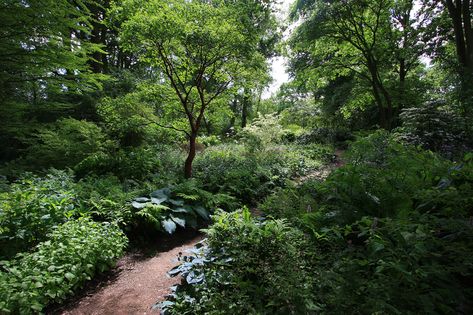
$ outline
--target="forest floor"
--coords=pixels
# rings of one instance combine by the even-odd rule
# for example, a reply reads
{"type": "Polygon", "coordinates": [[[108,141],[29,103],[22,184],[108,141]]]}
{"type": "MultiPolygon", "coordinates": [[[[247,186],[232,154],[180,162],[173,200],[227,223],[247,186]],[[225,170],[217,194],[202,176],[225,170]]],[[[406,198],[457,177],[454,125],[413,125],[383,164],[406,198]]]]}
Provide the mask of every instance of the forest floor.
{"type": "Polygon", "coordinates": [[[152,306],[157,302],[164,301],[166,295],[170,294],[170,286],[179,283],[180,279],[168,277],[167,272],[179,263],[177,258],[203,239],[203,235],[192,231],[184,231],[179,235],[173,234],[174,240],[160,238],[161,248],[153,249],[154,253],[150,255],[140,250],[128,253],[118,261],[117,267],[103,277],[89,284],[84,290],[62,306],[51,310],[47,314],[80,315],[118,315],[141,314],[159,314],[159,310],[153,310],[152,306]]]}
{"type": "MultiPolygon", "coordinates": [[[[151,309],[156,302],[164,301],[166,296],[170,293],[170,287],[179,282],[180,278],[172,278],[166,273],[178,264],[178,257],[193,247],[205,237],[197,232],[184,231],[179,234],[160,238],[160,243],[150,250],[147,254],[140,250],[128,253],[118,261],[117,267],[105,275],[93,281],[81,292],[73,297],[61,306],[51,308],[47,313],[57,315],[118,315],[141,314],[160,314],[159,310],[151,309]]],[[[298,184],[310,179],[325,179],[333,169],[341,167],[344,163],[341,157],[344,151],[336,150],[334,162],[323,167],[318,170],[296,180],[298,184]]],[[[255,209],[254,214],[260,213],[255,209]]]]}

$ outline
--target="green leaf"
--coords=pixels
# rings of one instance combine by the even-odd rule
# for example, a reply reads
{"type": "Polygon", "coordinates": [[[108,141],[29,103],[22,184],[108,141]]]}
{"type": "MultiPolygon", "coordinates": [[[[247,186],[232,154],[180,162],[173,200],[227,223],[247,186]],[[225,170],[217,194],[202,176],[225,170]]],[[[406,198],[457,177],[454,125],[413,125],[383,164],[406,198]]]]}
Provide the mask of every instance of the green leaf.
{"type": "Polygon", "coordinates": [[[176,213],[190,213],[192,212],[191,208],[185,207],[180,207],[176,208],[173,208],[170,210],[176,213]]]}
{"type": "Polygon", "coordinates": [[[172,191],[168,188],[164,188],[155,191],[150,194],[151,197],[154,198],[162,200],[161,202],[167,201],[169,199],[171,192],[172,191]]]}
{"type": "Polygon", "coordinates": [[[135,201],[134,202],[133,200],[132,205],[135,209],[142,209],[146,207],[149,203],[142,203],[135,201]]]}
{"type": "Polygon", "coordinates": [[[210,218],[210,213],[204,208],[200,206],[198,206],[193,208],[195,212],[199,214],[204,220],[209,220],[210,218]]]}
{"type": "Polygon", "coordinates": [[[171,219],[166,219],[161,222],[163,229],[170,234],[171,234],[175,231],[177,226],[176,225],[171,219]]]}
{"type": "Polygon", "coordinates": [[[185,226],[186,220],[182,218],[171,216],[173,215],[170,215],[171,219],[176,223],[182,227],[185,228],[185,226]]]}
{"type": "Polygon", "coordinates": [[[73,280],[75,277],[75,275],[69,272],[68,271],[65,275],[65,277],[69,280],[73,280]]]}
{"type": "Polygon", "coordinates": [[[179,206],[183,206],[184,204],[184,200],[179,200],[169,199],[169,202],[174,205],[179,206]]]}
{"type": "Polygon", "coordinates": [[[167,200],[167,197],[160,198],[156,197],[152,197],[151,200],[152,203],[156,205],[160,205],[163,202],[167,200]]]}

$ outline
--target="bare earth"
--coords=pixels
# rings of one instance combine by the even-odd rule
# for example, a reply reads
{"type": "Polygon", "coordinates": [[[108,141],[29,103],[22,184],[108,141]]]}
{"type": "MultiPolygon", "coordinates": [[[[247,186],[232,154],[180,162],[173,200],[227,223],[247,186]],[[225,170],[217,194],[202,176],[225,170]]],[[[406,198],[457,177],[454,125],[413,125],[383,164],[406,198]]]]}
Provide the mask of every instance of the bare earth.
{"type": "Polygon", "coordinates": [[[152,310],[151,307],[158,301],[163,301],[169,292],[169,288],[173,285],[179,282],[179,278],[170,278],[166,273],[177,264],[177,258],[180,253],[184,253],[202,239],[202,236],[197,236],[181,245],[164,252],[157,252],[154,257],[139,260],[131,254],[124,256],[117,264],[117,276],[113,279],[101,284],[101,287],[85,296],[73,304],[58,312],[53,313],[68,315],[98,315],[159,314],[159,310],[152,310]]]}

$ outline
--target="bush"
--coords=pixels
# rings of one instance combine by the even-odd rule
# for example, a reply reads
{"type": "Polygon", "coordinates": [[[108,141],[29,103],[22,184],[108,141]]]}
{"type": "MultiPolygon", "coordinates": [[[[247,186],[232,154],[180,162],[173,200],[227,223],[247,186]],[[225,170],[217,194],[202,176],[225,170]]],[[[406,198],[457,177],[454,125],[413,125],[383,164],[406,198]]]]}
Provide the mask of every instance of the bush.
{"type": "Polygon", "coordinates": [[[14,260],[0,263],[0,313],[31,314],[41,312],[49,303],[61,301],[68,295],[81,286],[97,272],[102,272],[112,266],[120,255],[127,242],[125,236],[116,226],[105,223],[97,223],[85,218],[71,221],[59,226],[50,236],[49,240],[41,243],[31,253],[19,254],[14,260]]]}
{"type": "Polygon", "coordinates": [[[149,180],[154,180],[157,176],[160,180],[161,184],[166,184],[169,180],[174,181],[177,175],[178,179],[182,171],[181,169],[184,162],[184,156],[182,152],[168,145],[158,145],[154,146],[150,146],[130,147],[118,150],[117,152],[103,153],[98,153],[90,155],[74,168],[79,177],[84,177],[91,174],[99,175],[112,174],[116,176],[122,180],[129,179],[140,181],[149,180]]]}
{"type": "Polygon", "coordinates": [[[366,215],[380,217],[408,215],[415,202],[417,191],[434,186],[442,175],[446,173],[449,166],[449,162],[429,152],[422,151],[412,147],[406,147],[394,141],[388,134],[381,132],[372,135],[355,143],[347,154],[350,163],[334,171],[319,188],[317,201],[320,205],[319,209],[310,215],[319,216],[315,220],[321,223],[325,221],[342,224],[353,222],[366,215]]]}
{"type": "Polygon", "coordinates": [[[284,187],[289,179],[302,176],[322,166],[321,159],[312,158],[322,155],[309,149],[307,151],[304,147],[296,146],[277,145],[267,146],[264,150],[254,151],[243,146],[228,144],[209,148],[204,152],[196,157],[194,168],[195,177],[201,182],[204,189],[209,191],[229,194],[246,204],[254,204],[268,195],[277,187],[284,187]]]}
{"type": "Polygon", "coordinates": [[[401,145],[384,132],[379,132],[355,143],[348,155],[352,162],[333,172],[325,182],[307,182],[300,186],[282,190],[267,199],[261,208],[271,216],[287,218],[312,235],[313,243],[309,250],[313,253],[311,267],[314,304],[320,307],[319,312],[325,314],[446,314],[471,313],[473,309],[472,299],[473,293],[470,284],[473,279],[473,228],[471,224],[473,195],[473,155],[469,153],[461,164],[453,164],[431,153],[401,145]]]}
{"type": "Polygon", "coordinates": [[[24,162],[29,165],[34,165],[38,168],[42,168],[54,167],[58,168],[73,167],[84,159],[93,154],[98,154],[106,151],[115,145],[112,141],[107,139],[101,128],[94,123],[83,120],[78,120],[71,118],[61,118],[54,125],[41,128],[35,136],[32,145],[27,151],[27,156],[24,162]]]}
{"type": "Polygon", "coordinates": [[[194,164],[194,176],[201,182],[204,189],[215,193],[226,193],[237,198],[242,202],[251,203],[255,200],[268,193],[269,187],[268,183],[271,177],[269,173],[261,168],[255,158],[250,158],[248,153],[242,145],[223,145],[210,148],[196,157],[194,164]]]}
{"type": "Polygon", "coordinates": [[[173,303],[166,302],[166,311],[173,314],[305,314],[316,308],[311,299],[311,286],[306,261],[305,249],[307,245],[303,234],[291,227],[284,221],[278,220],[259,223],[252,219],[248,210],[231,213],[221,213],[214,218],[214,223],[210,229],[206,230],[208,247],[205,256],[186,260],[193,260],[193,265],[190,269],[181,267],[178,271],[184,271],[187,284],[179,288],[175,294],[173,303]]]}
{"type": "Polygon", "coordinates": [[[125,227],[132,222],[132,213],[128,204],[129,200],[135,195],[135,191],[128,191],[127,187],[115,176],[89,176],[80,180],[76,185],[77,202],[82,210],[88,212],[97,221],[104,221],[117,223],[121,227],[125,227]]]}
{"type": "Polygon", "coordinates": [[[280,123],[278,115],[273,114],[267,115],[260,115],[252,121],[251,125],[244,128],[241,134],[244,140],[249,147],[250,151],[254,151],[261,150],[265,148],[271,144],[276,144],[281,142],[285,132],[283,128],[280,123]]]}
{"type": "Polygon", "coordinates": [[[29,174],[11,185],[9,192],[0,193],[0,257],[9,257],[20,251],[27,250],[32,246],[45,239],[46,235],[57,225],[62,223],[78,214],[79,211],[76,206],[76,201],[74,191],[75,185],[73,181],[71,173],[53,170],[51,174],[41,178],[29,174]]]}
{"type": "Polygon", "coordinates": [[[323,313],[332,314],[446,314],[471,313],[473,306],[472,302],[473,292],[469,284],[473,278],[473,229],[466,221],[442,218],[431,214],[420,214],[413,211],[407,219],[365,217],[358,221],[346,226],[337,226],[327,227],[321,231],[315,244],[319,254],[313,266],[318,275],[314,280],[316,303],[323,306],[323,313]]]}
{"type": "Polygon", "coordinates": [[[353,136],[349,130],[343,129],[338,129],[323,127],[318,127],[299,135],[295,139],[297,143],[302,144],[311,144],[315,143],[320,144],[335,144],[333,143],[341,144],[349,140],[353,140],[353,136]]]}
{"type": "Polygon", "coordinates": [[[147,196],[135,198],[131,204],[135,211],[134,215],[137,220],[138,230],[144,231],[151,230],[165,231],[170,234],[175,232],[177,226],[197,228],[198,220],[206,220],[210,219],[210,209],[203,208],[201,204],[196,202],[199,198],[199,196],[180,193],[176,193],[172,187],[167,187],[153,191],[147,196]]]}
{"type": "Polygon", "coordinates": [[[408,143],[421,146],[425,149],[434,151],[442,154],[448,157],[455,157],[471,148],[472,143],[465,131],[466,127],[469,123],[463,118],[450,110],[446,110],[445,104],[438,102],[431,102],[421,107],[415,107],[404,109],[400,115],[402,126],[396,130],[398,138],[408,143]]]}
{"type": "Polygon", "coordinates": [[[268,216],[280,219],[288,219],[299,226],[299,218],[306,213],[310,213],[317,208],[318,204],[316,200],[320,183],[317,181],[307,181],[298,186],[292,185],[278,190],[273,194],[267,197],[262,204],[258,205],[258,209],[268,216]]]}

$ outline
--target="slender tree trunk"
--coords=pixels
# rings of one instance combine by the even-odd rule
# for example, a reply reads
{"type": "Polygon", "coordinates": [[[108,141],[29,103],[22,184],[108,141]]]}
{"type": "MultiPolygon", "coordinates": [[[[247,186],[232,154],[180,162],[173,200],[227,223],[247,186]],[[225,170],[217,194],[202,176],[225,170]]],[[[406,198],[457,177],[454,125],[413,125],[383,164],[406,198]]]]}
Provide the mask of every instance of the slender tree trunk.
{"type": "Polygon", "coordinates": [[[372,87],[373,93],[378,110],[379,119],[380,127],[384,129],[388,129],[387,123],[386,110],[384,106],[383,105],[382,99],[379,93],[377,86],[373,83],[372,82],[372,87]]]}
{"type": "Polygon", "coordinates": [[[379,113],[380,125],[383,129],[390,130],[390,124],[392,112],[392,107],[389,96],[387,92],[384,88],[380,79],[376,64],[376,60],[371,56],[367,56],[367,64],[369,72],[370,72],[373,95],[377,104],[379,113]]]}
{"type": "Polygon", "coordinates": [[[241,126],[243,128],[245,128],[247,124],[248,111],[249,105],[249,98],[246,94],[246,90],[245,89],[245,94],[243,98],[242,107],[241,126]]]}
{"type": "Polygon", "coordinates": [[[196,142],[197,134],[196,132],[192,132],[189,137],[189,149],[188,156],[185,162],[184,173],[185,178],[188,179],[192,177],[192,164],[194,159],[196,155],[196,142]]]}

